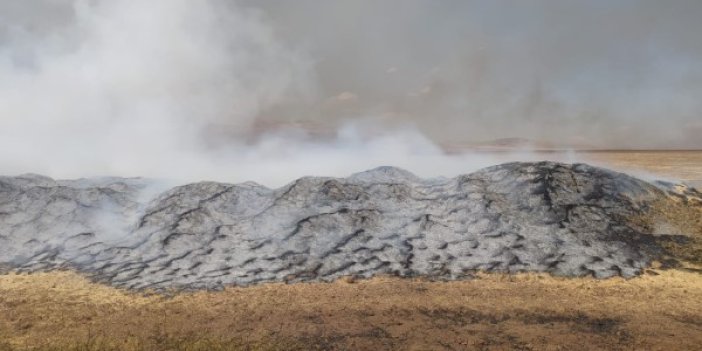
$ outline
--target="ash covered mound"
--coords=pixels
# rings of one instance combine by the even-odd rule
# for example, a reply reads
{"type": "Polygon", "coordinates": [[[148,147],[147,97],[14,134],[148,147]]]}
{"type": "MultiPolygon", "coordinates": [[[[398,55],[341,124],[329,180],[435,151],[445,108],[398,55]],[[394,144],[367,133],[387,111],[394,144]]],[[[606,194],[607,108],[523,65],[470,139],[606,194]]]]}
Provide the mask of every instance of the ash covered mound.
{"type": "Polygon", "coordinates": [[[35,175],[0,178],[0,264],[9,270],[32,271],[72,267],[96,280],[131,289],[217,289],[230,284],[243,285],[262,282],[327,281],[349,275],[368,277],[380,274],[462,279],[477,271],[508,272],[536,271],[566,276],[629,277],[639,274],[654,260],[675,263],[699,260],[702,205],[700,192],[680,185],[646,182],[623,174],[582,164],[538,163],[508,163],[450,179],[422,179],[397,168],[383,167],[344,178],[305,177],[279,189],[270,189],[253,183],[231,184],[204,182],[175,187],[156,196],[148,196],[148,180],[112,178],[60,181],[35,175]]]}

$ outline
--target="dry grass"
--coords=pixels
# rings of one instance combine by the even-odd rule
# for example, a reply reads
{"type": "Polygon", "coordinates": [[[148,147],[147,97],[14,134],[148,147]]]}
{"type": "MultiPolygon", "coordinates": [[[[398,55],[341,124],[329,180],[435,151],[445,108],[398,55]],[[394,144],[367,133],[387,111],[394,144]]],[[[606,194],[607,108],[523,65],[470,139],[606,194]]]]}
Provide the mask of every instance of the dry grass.
{"type": "Polygon", "coordinates": [[[685,181],[699,188],[702,188],[702,151],[657,151],[609,151],[587,152],[577,152],[576,157],[578,160],[638,175],[649,175],[685,181]]]}
{"type": "Polygon", "coordinates": [[[604,280],[555,278],[545,275],[483,275],[472,281],[434,282],[385,278],[348,282],[285,285],[270,284],[245,288],[229,288],[222,292],[203,292],[165,296],[134,294],[91,283],[75,273],[65,272],[0,276],[0,340],[6,341],[0,350],[117,350],[367,349],[371,350],[394,349],[411,350],[440,349],[519,349],[530,350],[585,349],[694,349],[702,343],[702,274],[664,269],[631,280],[615,279],[604,280]]]}

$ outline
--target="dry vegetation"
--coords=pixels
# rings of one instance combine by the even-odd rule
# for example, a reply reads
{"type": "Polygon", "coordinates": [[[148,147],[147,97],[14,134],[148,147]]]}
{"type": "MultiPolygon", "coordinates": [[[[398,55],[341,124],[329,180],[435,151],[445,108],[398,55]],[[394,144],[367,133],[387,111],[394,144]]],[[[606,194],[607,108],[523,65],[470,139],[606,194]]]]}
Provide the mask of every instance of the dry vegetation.
{"type": "Polygon", "coordinates": [[[628,280],[619,279],[597,280],[586,278],[570,279],[530,274],[513,276],[484,274],[472,281],[440,282],[379,278],[363,281],[349,280],[326,284],[272,284],[242,288],[230,288],[222,292],[202,292],[167,296],[134,294],[95,284],[71,272],[57,272],[26,275],[0,275],[0,341],[0,350],[100,350],[107,349],[132,350],[363,349],[381,350],[472,349],[572,350],[585,349],[627,350],[648,349],[693,349],[702,344],[702,274],[677,270],[651,270],[643,276],[628,280]]]}
{"type": "Polygon", "coordinates": [[[687,182],[699,188],[702,188],[702,151],[693,150],[687,151],[614,151],[576,152],[576,158],[581,161],[596,164],[641,176],[649,177],[663,177],[687,182]]]}

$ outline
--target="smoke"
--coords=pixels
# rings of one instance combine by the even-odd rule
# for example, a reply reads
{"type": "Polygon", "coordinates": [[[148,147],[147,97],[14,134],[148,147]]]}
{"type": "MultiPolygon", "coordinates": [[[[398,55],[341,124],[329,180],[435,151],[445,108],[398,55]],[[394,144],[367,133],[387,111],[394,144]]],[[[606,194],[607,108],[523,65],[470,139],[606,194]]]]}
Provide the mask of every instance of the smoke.
{"type": "Polygon", "coordinates": [[[93,173],[140,174],[143,167],[160,169],[159,176],[196,166],[201,158],[208,158],[205,129],[213,124],[241,130],[248,128],[262,108],[286,99],[302,99],[310,93],[311,62],[304,56],[278,42],[258,11],[241,9],[224,1],[157,0],[145,2],[117,1],[52,1],[2,2],[0,11],[3,15],[0,36],[0,144],[4,171],[34,170],[60,176],[93,173]]]}
{"type": "Polygon", "coordinates": [[[288,1],[162,0],[140,1],[71,0],[0,1],[0,174],[35,172],[57,177],[106,175],[143,176],[189,180],[255,181],[276,186],[303,175],[343,175],[381,165],[401,166],[424,176],[454,175],[502,161],[535,158],[528,153],[504,154],[498,157],[481,154],[446,154],[438,145],[469,144],[500,138],[519,137],[562,145],[596,147],[701,147],[702,75],[702,43],[695,13],[702,9],[698,2],[638,2],[476,1],[288,1]]]}
{"type": "Polygon", "coordinates": [[[612,1],[506,0],[498,1],[476,0],[399,0],[317,1],[250,0],[245,2],[265,9],[288,42],[305,42],[318,63],[320,89],[327,97],[346,92],[357,98],[335,106],[323,105],[318,120],[327,120],[331,114],[351,118],[356,114],[371,111],[397,123],[411,121],[434,140],[447,143],[521,137],[563,145],[594,148],[702,148],[702,48],[701,25],[702,2],[681,0],[667,1],[634,0],[612,1]]]}

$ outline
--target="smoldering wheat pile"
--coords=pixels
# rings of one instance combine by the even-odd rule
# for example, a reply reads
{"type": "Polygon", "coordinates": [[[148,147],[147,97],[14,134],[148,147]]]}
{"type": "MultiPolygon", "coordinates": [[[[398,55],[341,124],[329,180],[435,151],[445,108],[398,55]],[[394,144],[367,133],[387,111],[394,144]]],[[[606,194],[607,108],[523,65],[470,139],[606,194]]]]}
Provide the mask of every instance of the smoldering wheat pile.
{"type": "Polygon", "coordinates": [[[254,183],[230,184],[203,182],[176,187],[150,197],[151,180],[112,178],[60,181],[36,175],[0,178],[0,266],[24,272],[68,267],[115,286],[133,289],[216,289],[231,284],[244,285],[262,282],[328,281],[347,275],[368,277],[379,274],[457,279],[470,276],[475,271],[517,272],[522,271],[549,272],[563,276],[630,277],[640,273],[652,260],[670,256],[665,243],[685,244],[690,235],[676,232],[660,232],[661,226],[642,226],[635,220],[647,216],[660,201],[671,199],[700,206],[698,191],[663,183],[652,184],[626,175],[584,164],[536,163],[509,163],[449,179],[421,179],[398,168],[382,167],[345,178],[305,177],[279,189],[270,189],[254,183]]]}

